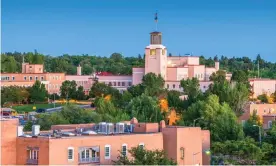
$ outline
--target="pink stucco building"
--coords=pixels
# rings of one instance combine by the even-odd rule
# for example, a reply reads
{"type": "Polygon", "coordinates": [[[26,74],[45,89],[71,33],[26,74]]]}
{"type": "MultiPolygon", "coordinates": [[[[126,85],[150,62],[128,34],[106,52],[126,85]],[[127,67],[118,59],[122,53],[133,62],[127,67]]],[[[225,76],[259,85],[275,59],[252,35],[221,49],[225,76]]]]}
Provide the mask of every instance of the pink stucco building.
{"type": "Polygon", "coordinates": [[[276,80],[274,79],[255,78],[251,78],[253,79],[249,79],[250,84],[252,89],[253,95],[254,99],[255,98],[260,95],[265,94],[270,95],[275,92],[276,92],[276,80]]]}
{"type": "Polygon", "coordinates": [[[42,64],[36,64],[22,63],[22,73],[1,73],[1,87],[10,86],[31,87],[35,82],[37,80],[41,81],[41,83],[45,84],[46,89],[50,94],[55,93],[59,93],[59,90],[62,83],[65,79],[65,74],[63,73],[53,73],[45,72],[42,64]]]}
{"type": "Polygon", "coordinates": [[[1,153],[1,165],[5,164],[20,165],[100,165],[112,164],[112,161],[116,161],[120,151],[127,156],[131,157],[127,150],[139,146],[151,150],[157,149],[165,151],[169,157],[176,161],[180,165],[210,165],[210,157],[205,152],[210,149],[210,132],[207,130],[202,130],[198,127],[188,127],[166,126],[164,120],[159,123],[139,123],[135,118],[128,123],[122,122],[114,124],[110,123],[70,125],[58,125],[51,127],[58,130],[51,131],[40,131],[39,126],[35,125],[32,132],[26,133],[22,132],[22,126],[18,126],[18,119],[2,119],[0,122],[5,128],[1,130],[1,151],[6,153],[1,153]]]}

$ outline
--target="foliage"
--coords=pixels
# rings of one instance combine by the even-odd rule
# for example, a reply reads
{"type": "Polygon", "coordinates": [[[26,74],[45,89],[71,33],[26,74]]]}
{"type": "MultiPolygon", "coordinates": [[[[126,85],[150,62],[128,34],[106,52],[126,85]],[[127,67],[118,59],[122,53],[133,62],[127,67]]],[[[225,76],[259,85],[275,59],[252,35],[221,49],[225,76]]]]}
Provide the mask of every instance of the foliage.
{"type": "Polygon", "coordinates": [[[145,91],[145,87],[141,84],[137,84],[139,85],[133,85],[127,89],[130,94],[134,97],[136,97],[142,95],[145,91]]]}
{"type": "Polygon", "coordinates": [[[257,96],[257,100],[258,98],[261,102],[266,103],[273,104],[274,102],[274,96],[272,95],[271,97],[266,94],[262,94],[262,95],[257,96]]]}
{"type": "Polygon", "coordinates": [[[145,93],[150,96],[158,96],[162,90],[163,90],[165,81],[164,80],[160,74],[158,75],[157,75],[153,73],[149,73],[145,75],[144,75],[142,80],[142,84],[145,88],[145,93]]]}
{"type": "Polygon", "coordinates": [[[121,109],[115,107],[113,103],[109,100],[105,100],[105,99],[101,97],[102,98],[97,98],[99,99],[95,102],[96,108],[95,112],[97,113],[102,121],[108,122],[112,122],[114,123],[122,121],[129,120],[130,119],[128,114],[124,111],[121,109]]]}
{"type": "Polygon", "coordinates": [[[243,138],[243,134],[242,127],[238,122],[236,116],[229,106],[225,103],[221,104],[219,102],[219,98],[215,95],[209,95],[205,100],[196,102],[189,107],[185,113],[184,111],[183,119],[185,124],[191,126],[196,118],[202,118],[196,123],[199,124],[203,129],[207,129],[210,130],[211,134],[212,141],[216,141],[237,140],[243,138]]]}
{"type": "Polygon", "coordinates": [[[127,110],[129,110],[131,115],[131,117],[136,117],[139,122],[159,122],[163,119],[158,102],[157,98],[148,96],[144,94],[143,94],[140,96],[136,97],[131,100],[127,107],[127,110]]]}
{"type": "Polygon", "coordinates": [[[260,117],[256,114],[256,111],[253,112],[253,113],[244,125],[243,129],[245,136],[248,136],[254,139],[256,140],[254,141],[259,141],[259,127],[263,126],[262,125],[260,117]]]}
{"type": "Polygon", "coordinates": [[[147,150],[138,146],[139,147],[134,147],[127,151],[130,153],[131,159],[121,153],[120,154],[117,158],[118,158],[118,160],[113,162],[114,165],[177,165],[177,163],[171,159],[168,158],[164,150],[147,150]]]}
{"type": "Polygon", "coordinates": [[[30,92],[30,98],[32,101],[36,103],[37,102],[43,102],[47,101],[48,93],[46,89],[44,84],[43,84],[39,81],[37,80],[33,86],[31,87],[30,92]]]}
{"type": "Polygon", "coordinates": [[[202,97],[202,93],[199,87],[199,80],[197,78],[193,77],[192,79],[188,78],[187,80],[181,80],[180,84],[184,91],[184,94],[188,96],[187,100],[186,101],[184,109],[185,107],[185,109],[193,103],[201,99],[202,97]]]}
{"type": "Polygon", "coordinates": [[[76,95],[77,93],[76,89],[77,85],[75,81],[73,80],[74,81],[69,81],[67,80],[63,82],[60,88],[60,92],[61,94],[60,96],[61,98],[69,100],[70,99],[76,99],[76,95]]]}
{"type": "Polygon", "coordinates": [[[218,70],[216,73],[212,73],[209,79],[212,81],[222,83],[220,82],[224,82],[226,79],[226,72],[222,70],[218,70]]]}
{"type": "Polygon", "coordinates": [[[28,120],[24,126],[23,131],[32,131],[32,128],[33,122],[29,120],[29,122],[28,120]]]}
{"type": "Polygon", "coordinates": [[[167,99],[169,107],[174,108],[177,112],[181,112],[179,111],[182,110],[183,102],[180,98],[181,93],[179,91],[171,90],[172,91],[168,91],[167,95],[167,99]]]}
{"type": "Polygon", "coordinates": [[[59,100],[60,98],[60,96],[56,93],[52,93],[54,94],[49,94],[49,99],[54,100],[59,100]]]}
{"type": "Polygon", "coordinates": [[[79,100],[85,100],[86,99],[86,95],[85,95],[83,86],[79,86],[77,89],[76,94],[76,99],[79,100]]]}
{"type": "Polygon", "coordinates": [[[222,158],[225,162],[225,164],[247,165],[257,164],[255,163],[262,158],[262,152],[261,148],[257,146],[255,141],[251,138],[245,138],[247,139],[235,141],[237,140],[228,140],[224,142],[216,142],[212,143],[212,155],[218,157],[222,158]]]}
{"type": "Polygon", "coordinates": [[[1,87],[1,103],[2,107],[5,103],[28,103],[28,99],[30,95],[29,90],[29,89],[21,87],[15,86],[11,86],[7,87],[1,87]]]}
{"type": "Polygon", "coordinates": [[[43,130],[47,130],[51,129],[51,126],[54,125],[65,124],[69,124],[68,120],[65,120],[67,119],[63,117],[65,116],[61,116],[59,112],[53,112],[55,113],[47,114],[40,114],[38,120],[38,122],[36,122],[40,125],[40,129],[43,130]]]}

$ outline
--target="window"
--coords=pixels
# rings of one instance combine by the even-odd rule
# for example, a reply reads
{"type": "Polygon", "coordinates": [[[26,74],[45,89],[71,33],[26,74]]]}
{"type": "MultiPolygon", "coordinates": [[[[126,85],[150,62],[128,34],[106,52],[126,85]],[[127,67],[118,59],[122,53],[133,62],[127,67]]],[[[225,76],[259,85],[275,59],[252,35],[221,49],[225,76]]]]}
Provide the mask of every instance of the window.
{"type": "Polygon", "coordinates": [[[272,121],[268,121],[268,128],[272,128],[272,121]]]}
{"type": "Polygon", "coordinates": [[[110,145],[105,145],[105,159],[110,159],[110,145]]]}
{"type": "Polygon", "coordinates": [[[167,84],[167,88],[169,88],[169,84],[167,84]]]}
{"type": "Polygon", "coordinates": [[[179,83],[179,88],[181,88],[181,85],[179,83]]]}
{"type": "Polygon", "coordinates": [[[38,77],[36,75],[35,80],[38,80],[38,77]]]}
{"type": "Polygon", "coordinates": [[[173,84],[173,89],[175,89],[175,84],[173,84]]]}
{"type": "Polygon", "coordinates": [[[74,148],[73,147],[69,147],[68,150],[68,160],[74,160],[74,148]]]}
{"type": "Polygon", "coordinates": [[[113,85],[116,86],[116,82],[113,82],[113,85]]]}
{"type": "Polygon", "coordinates": [[[43,75],[42,77],[41,75],[41,81],[45,80],[44,79],[43,75]]]}
{"type": "Polygon", "coordinates": [[[41,71],[41,68],[39,68],[39,71],[41,71]]]}
{"type": "Polygon", "coordinates": [[[30,75],[29,80],[32,80],[32,77],[30,75]]]}
{"type": "Polygon", "coordinates": [[[12,80],[15,80],[15,78],[16,77],[12,76],[12,80]]]}
{"type": "Polygon", "coordinates": [[[127,144],[123,144],[122,147],[122,153],[125,157],[127,154],[127,144]]]}
{"type": "Polygon", "coordinates": [[[122,86],[125,86],[125,82],[122,82],[122,86]]]}
{"type": "Polygon", "coordinates": [[[144,147],[144,143],[140,143],[139,146],[139,147],[143,149],[144,147]]]}
{"type": "Polygon", "coordinates": [[[156,55],[156,50],[154,49],[150,49],[150,55],[156,55]]]}
{"type": "Polygon", "coordinates": [[[130,82],[128,82],[128,86],[131,86],[133,84],[130,82]]]}
{"type": "Polygon", "coordinates": [[[121,86],[121,82],[118,82],[118,86],[121,86]]]}
{"type": "Polygon", "coordinates": [[[28,67],[31,68],[32,68],[32,66],[28,67]]]}
{"type": "Polygon", "coordinates": [[[29,159],[38,160],[39,155],[39,151],[37,150],[30,149],[29,151],[28,149],[28,155],[29,157],[28,156],[29,159]]]}
{"type": "Polygon", "coordinates": [[[24,76],[24,80],[27,80],[27,78],[28,77],[24,76]]]}
{"type": "Polygon", "coordinates": [[[112,86],[112,83],[110,82],[107,84],[110,86],[112,86]]]}
{"type": "Polygon", "coordinates": [[[182,146],[180,149],[181,158],[183,161],[185,153],[185,150],[182,146]]]}

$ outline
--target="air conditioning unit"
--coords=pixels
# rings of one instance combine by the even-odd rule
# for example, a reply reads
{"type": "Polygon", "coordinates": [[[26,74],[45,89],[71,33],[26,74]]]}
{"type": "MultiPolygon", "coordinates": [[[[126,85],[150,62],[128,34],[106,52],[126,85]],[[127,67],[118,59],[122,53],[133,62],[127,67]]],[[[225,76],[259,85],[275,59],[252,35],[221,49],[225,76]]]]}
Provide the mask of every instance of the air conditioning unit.
{"type": "Polygon", "coordinates": [[[99,133],[103,134],[107,133],[106,122],[100,122],[99,125],[99,133]]]}
{"type": "Polygon", "coordinates": [[[40,131],[40,125],[33,125],[32,128],[32,135],[35,136],[39,135],[40,131]]]}
{"type": "Polygon", "coordinates": [[[106,124],[107,126],[107,133],[105,134],[113,134],[114,132],[114,124],[112,123],[108,123],[106,124]]]}
{"type": "Polygon", "coordinates": [[[125,129],[125,127],[124,123],[116,123],[116,133],[124,133],[125,129]]]}

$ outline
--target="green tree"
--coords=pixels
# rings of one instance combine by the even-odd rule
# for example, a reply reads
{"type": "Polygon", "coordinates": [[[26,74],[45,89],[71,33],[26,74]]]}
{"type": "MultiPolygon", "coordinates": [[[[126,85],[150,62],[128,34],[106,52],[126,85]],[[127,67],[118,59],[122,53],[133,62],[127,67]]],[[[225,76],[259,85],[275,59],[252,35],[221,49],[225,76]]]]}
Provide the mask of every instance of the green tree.
{"type": "Polygon", "coordinates": [[[145,87],[141,84],[136,84],[138,85],[132,85],[132,86],[128,88],[128,92],[131,93],[132,96],[135,97],[142,95],[145,91],[145,87]]]}
{"type": "Polygon", "coordinates": [[[210,77],[210,80],[216,82],[220,82],[220,83],[225,81],[226,79],[226,72],[222,70],[218,70],[216,73],[212,73],[210,77]]]}
{"type": "Polygon", "coordinates": [[[2,107],[5,103],[20,103],[24,102],[27,103],[30,95],[29,90],[25,88],[16,86],[8,86],[10,87],[5,87],[1,88],[1,103],[2,107]]]}
{"type": "Polygon", "coordinates": [[[262,150],[252,138],[246,138],[246,139],[235,141],[237,140],[231,140],[233,141],[228,140],[224,142],[213,142],[212,145],[212,152],[213,157],[221,158],[224,160],[225,164],[246,165],[252,165],[257,164],[257,163],[262,157],[262,150]]]}
{"type": "Polygon", "coordinates": [[[192,79],[188,78],[187,80],[182,79],[180,83],[182,88],[183,88],[184,94],[185,95],[187,95],[187,99],[186,101],[185,108],[189,108],[187,107],[189,106],[193,103],[201,99],[202,97],[202,93],[199,86],[200,86],[199,84],[199,80],[197,78],[193,77],[192,79]]]}
{"type": "Polygon", "coordinates": [[[181,107],[183,102],[180,98],[181,93],[179,91],[171,90],[172,91],[168,91],[167,95],[167,99],[169,107],[174,108],[179,112],[180,109],[181,111],[181,107]]]}
{"type": "Polygon", "coordinates": [[[76,92],[76,99],[79,100],[84,100],[86,97],[84,91],[83,86],[79,86],[76,92]]]}
{"type": "Polygon", "coordinates": [[[75,81],[69,81],[67,80],[63,82],[61,88],[60,86],[61,98],[68,99],[76,99],[76,90],[77,85],[75,81]]]}
{"type": "Polygon", "coordinates": [[[59,112],[53,112],[55,113],[47,114],[41,114],[39,115],[37,124],[41,125],[40,126],[40,129],[43,130],[50,130],[52,125],[67,124],[69,124],[69,121],[67,120],[62,116],[61,116],[59,112]]]}
{"type": "Polygon", "coordinates": [[[160,74],[158,75],[157,75],[153,73],[149,73],[145,75],[144,75],[142,80],[142,84],[145,88],[145,93],[150,96],[156,96],[163,90],[165,81],[164,80],[160,74]]]}
{"type": "Polygon", "coordinates": [[[141,122],[160,122],[163,118],[159,107],[157,98],[151,97],[144,94],[143,94],[140,96],[136,97],[131,100],[127,107],[127,110],[130,110],[131,117],[135,117],[141,122]]]}
{"type": "Polygon", "coordinates": [[[248,83],[248,73],[244,72],[246,71],[240,70],[235,70],[232,74],[231,81],[233,81],[243,83],[248,83]]]}
{"type": "Polygon", "coordinates": [[[23,131],[32,131],[32,128],[33,122],[29,120],[29,122],[28,120],[24,126],[23,131]]]}
{"type": "Polygon", "coordinates": [[[114,123],[122,121],[129,120],[130,118],[128,114],[123,110],[115,107],[113,103],[111,101],[107,101],[103,98],[101,97],[95,102],[96,108],[95,112],[101,117],[101,120],[108,122],[112,122],[114,123]]]}
{"type": "Polygon", "coordinates": [[[259,127],[263,126],[262,125],[260,117],[256,114],[256,110],[255,109],[253,113],[244,125],[243,129],[245,136],[248,136],[254,139],[256,140],[254,141],[259,141],[259,127]]]}
{"type": "Polygon", "coordinates": [[[231,109],[226,103],[220,104],[219,102],[219,98],[215,95],[210,95],[203,101],[198,101],[190,106],[184,114],[183,117],[184,124],[191,126],[194,124],[194,120],[199,118],[199,119],[195,125],[198,125],[204,129],[206,129],[210,130],[211,134],[212,141],[218,141],[235,140],[242,139],[243,135],[242,126],[238,123],[237,118],[233,111],[231,109]]]}
{"type": "Polygon", "coordinates": [[[31,87],[30,92],[30,97],[32,101],[36,103],[37,102],[43,102],[47,100],[48,93],[46,89],[44,84],[43,84],[39,81],[37,80],[33,86],[31,87]]]}
{"type": "Polygon", "coordinates": [[[132,148],[128,151],[130,154],[132,158],[130,159],[122,153],[117,157],[118,159],[117,161],[113,161],[114,164],[117,165],[177,165],[177,163],[173,160],[168,158],[168,157],[164,150],[147,150],[138,146],[139,147],[134,147],[132,148]]]}
{"type": "Polygon", "coordinates": [[[1,72],[7,72],[11,73],[12,72],[16,72],[17,70],[17,64],[14,57],[12,56],[6,56],[5,54],[1,54],[1,72]]]}

